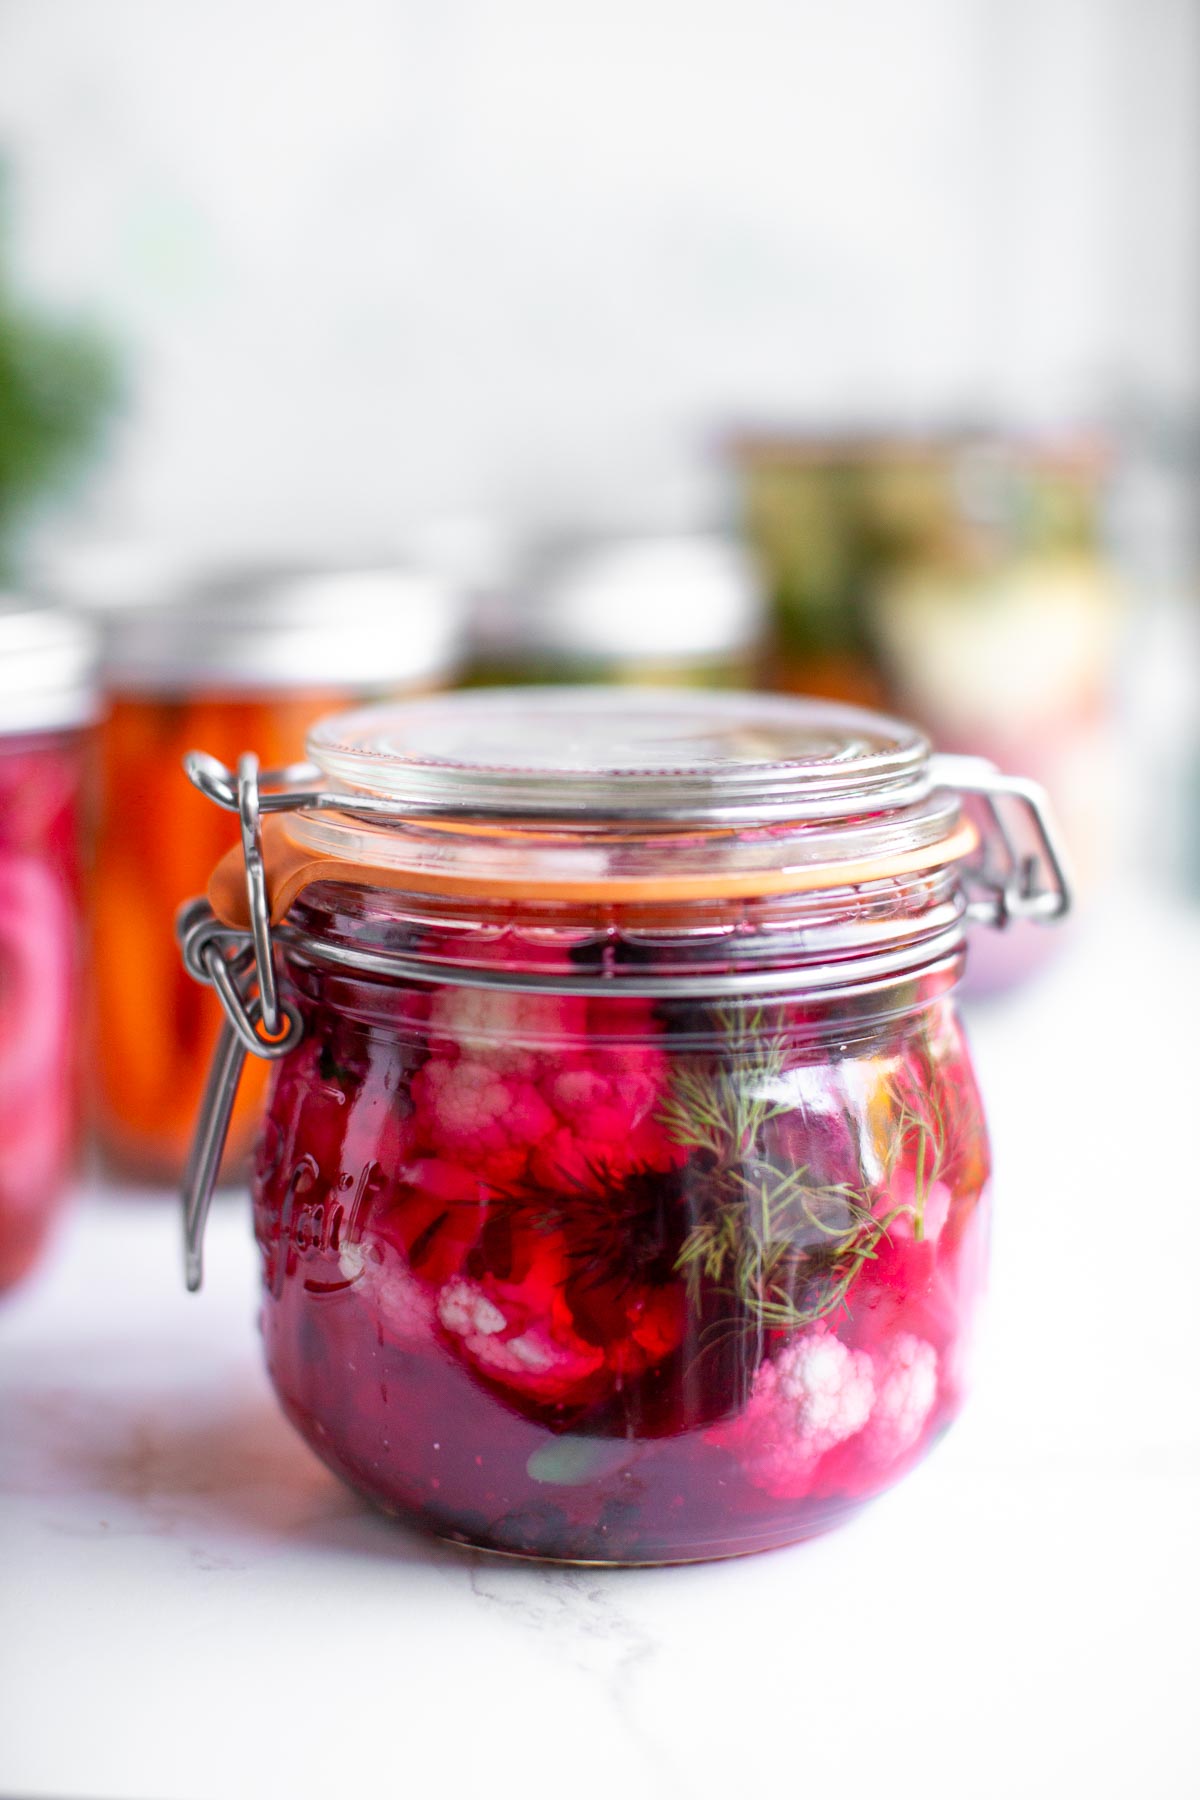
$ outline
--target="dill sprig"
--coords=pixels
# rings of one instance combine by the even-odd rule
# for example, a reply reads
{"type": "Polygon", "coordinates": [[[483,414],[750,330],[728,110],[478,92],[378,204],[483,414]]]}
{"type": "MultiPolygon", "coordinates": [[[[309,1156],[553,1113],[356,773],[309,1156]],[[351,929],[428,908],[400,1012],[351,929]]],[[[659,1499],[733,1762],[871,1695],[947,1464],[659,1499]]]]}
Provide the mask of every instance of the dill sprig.
{"type": "Polygon", "coordinates": [[[695,1152],[704,1152],[720,1166],[733,1165],[751,1153],[763,1124],[789,1110],[787,1103],[771,1096],[785,1068],[786,1039],[766,1034],[761,1008],[752,1013],[741,1003],[714,1009],[712,1022],[723,1038],[721,1057],[682,1058],[672,1070],[671,1089],[658,1111],[658,1120],[677,1144],[695,1152]]]}
{"type": "Polygon", "coordinates": [[[737,1305],[756,1327],[790,1331],[814,1323],[839,1309],[864,1265],[875,1258],[879,1244],[902,1207],[876,1218],[862,1195],[848,1184],[815,1184],[804,1167],[787,1175],[764,1169],[741,1171],[734,1179],[740,1191],[719,1200],[688,1236],[675,1266],[685,1277],[691,1305],[699,1310],[704,1282],[737,1305]]]}
{"type": "Polygon", "coordinates": [[[679,1234],[673,1223],[680,1207],[680,1174],[635,1167],[616,1177],[602,1165],[587,1160],[577,1172],[558,1171],[552,1188],[524,1182],[492,1191],[488,1201],[492,1226],[525,1224],[540,1233],[561,1233],[571,1281],[577,1292],[606,1286],[620,1296],[636,1285],[663,1283],[673,1274],[679,1234]]]}
{"type": "Polygon", "coordinates": [[[729,1301],[745,1330],[794,1330],[816,1322],[843,1307],[851,1288],[904,1206],[877,1217],[867,1192],[850,1184],[820,1182],[808,1167],[778,1169],[764,1152],[763,1130],[772,1120],[797,1108],[778,1093],[786,1062],[786,1039],[764,1033],[761,1013],[737,1005],[716,1014],[726,1037],[719,1054],[682,1061],[672,1073],[672,1090],[657,1116],[676,1143],[703,1157],[692,1191],[703,1195],[703,1213],[686,1238],[674,1266],[684,1277],[692,1309],[702,1311],[706,1293],[729,1301]]]}
{"type": "Polygon", "coordinates": [[[889,1180],[901,1162],[911,1162],[915,1177],[913,1232],[918,1241],[924,1237],[924,1214],[930,1190],[945,1174],[957,1125],[953,1092],[945,1084],[928,1040],[923,1040],[917,1053],[918,1071],[908,1068],[889,1083],[891,1110],[888,1120],[888,1144],[885,1167],[889,1180]]]}

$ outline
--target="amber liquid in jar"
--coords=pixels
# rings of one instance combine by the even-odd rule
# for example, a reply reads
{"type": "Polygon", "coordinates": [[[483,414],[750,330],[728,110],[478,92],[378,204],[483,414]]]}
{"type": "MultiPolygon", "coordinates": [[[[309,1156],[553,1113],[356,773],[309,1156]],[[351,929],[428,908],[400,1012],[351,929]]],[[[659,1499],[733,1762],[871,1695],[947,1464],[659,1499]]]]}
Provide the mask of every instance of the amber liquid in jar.
{"type": "MultiPolygon", "coordinates": [[[[101,728],[102,805],[93,908],[94,1105],[96,1133],[110,1166],[139,1180],[176,1181],[183,1166],[219,1023],[209,998],[183,971],[174,937],[174,918],[182,903],[203,889],[214,865],[237,840],[237,821],[200,798],[181,775],[184,755],[200,746],[232,761],[252,749],[265,769],[301,760],[306,730],[320,714],[350,698],[344,692],[311,691],[258,694],[125,695],[115,699],[101,728]]],[[[232,1173],[244,1169],[266,1092],[266,1067],[257,1063],[245,1071],[230,1132],[224,1167],[232,1173]]]]}

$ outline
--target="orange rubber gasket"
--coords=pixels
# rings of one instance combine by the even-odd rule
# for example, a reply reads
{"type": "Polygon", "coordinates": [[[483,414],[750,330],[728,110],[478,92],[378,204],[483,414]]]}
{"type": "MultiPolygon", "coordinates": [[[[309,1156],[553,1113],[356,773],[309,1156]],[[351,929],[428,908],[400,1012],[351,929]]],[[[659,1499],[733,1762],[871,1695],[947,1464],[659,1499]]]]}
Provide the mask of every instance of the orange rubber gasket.
{"type": "MultiPolygon", "coordinates": [[[[263,819],[263,854],[272,924],[280,923],[304,889],[326,880],[434,896],[463,896],[490,899],[665,903],[711,898],[753,898],[863,885],[869,882],[933,870],[968,856],[978,846],[978,832],[970,821],[962,821],[952,833],[924,847],[889,857],[862,858],[782,870],[742,871],[678,877],[667,875],[574,880],[450,874],[349,861],[295,844],[279,816],[263,819]]],[[[224,924],[246,930],[250,919],[241,847],[231,850],[215,868],[206,891],[214,912],[224,924]]]]}

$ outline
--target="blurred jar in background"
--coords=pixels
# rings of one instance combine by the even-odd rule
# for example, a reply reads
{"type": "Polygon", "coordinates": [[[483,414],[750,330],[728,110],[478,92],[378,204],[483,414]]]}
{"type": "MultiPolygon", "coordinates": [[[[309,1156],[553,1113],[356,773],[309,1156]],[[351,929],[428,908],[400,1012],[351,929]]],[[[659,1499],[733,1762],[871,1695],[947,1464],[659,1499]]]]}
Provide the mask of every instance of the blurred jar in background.
{"type": "Polygon", "coordinates": [[[79,991],[81,967],[81,842],[90,732],[96,706],[93,635],[85,622],[53,609],[0,600],[0,1291],[18,1281],[36,1260],[64,1198],[78,1141],[78,1071],[83,1014],[79,991]]]}
{"type": "Polygon", "coordinates": [[[782,691],[832,698],[865,705],[883,705],[888,698],[869,619],[868,600],[876,570],[884,558],[878,514],[917,505],[899,492],[889,506],[883,492],[913,489],[915,467],[892,446],[848,440],[780,436],[742,439],[735,448],[743,479],[745,530],[762,572],[769,610],[762,673],[764,684],[782,691]]]}
{"type": "Polygon", "coordinates": [[[760,579],[744,549],[728,537],[697,533],[596,539],[548,549],[534,559],[532,568],[485,595],[478,614],[468,685],[598,682],[679,687],[745,687],[752,684],[759,657],[765,613],[760,579]]]}
{"type": "MultiPolygon", "coordinates": [[[[109,607],[105,616],[105,682],[109,704],[102,732],[102,802],[94,917],[94,1100],[96,1131],[108,1165],[130,1178],[166,1182],[179,1178],[216,1031],[212,1008],[181,968],[173,936],[175,912],[205,882],[211,864],[237,839],[237,821],[206,804],[184,779],[180,763],[187,752],[201,746],[233,760],[249,747],[265,770],[302,760],[308,725],[331,707],[385,695],[401,696],[444,686],[454,677],[461,644],[462,606],[447,586],[403,568],[258,568],[198,578],[163,600],[109,607]]],[[[248,1070],[238,1097],[225,1171],[238,1173],[255,1130],[266,1086],[261,1074],[248,1070]]]]}
{"type": "MultiPolygon", "coordinates": [[[[768,685],[887,706],[922,723],[940,750],[982,753],[1010,772],[1022,770],[1049,788],[1084,891],[1104,872],[1112,848],[1105,770],[1113,759],[1111,689],[1121,615],[1117,581],[1105,540],[1109,456],[1097,439],[1051,440],[966,436],[928,439],[748,440],[740,445],[748,535],[764,571],[771,607],[768,685]]],[[[1027,923],[995,938],[971,969],[974,992],[1007,985],[1043,959],[1062,938],[1027,923]]]]}

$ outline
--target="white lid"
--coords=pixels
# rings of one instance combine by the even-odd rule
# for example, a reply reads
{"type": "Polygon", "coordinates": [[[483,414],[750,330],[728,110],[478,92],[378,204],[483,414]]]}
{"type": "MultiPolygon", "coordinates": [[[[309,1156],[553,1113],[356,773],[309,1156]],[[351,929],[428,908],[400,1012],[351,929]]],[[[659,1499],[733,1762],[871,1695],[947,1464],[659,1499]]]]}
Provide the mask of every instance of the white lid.
{"type": "Polygon", "coordinates": [[[88,722],[97,713],[95,632],[83,618],[58,608],[32,604],[15,596],[0,596],[0,735],[71,727],[88,722]]]}
{"type": "Polygon", "coordinates": [[[546,657],[575,665],[635,661],[700,662],[733,656],[752,647],[760,636],[765,608],[761,584],[748,554],[734,539],[700,533],[636,537],[595,542],[555,555],[526,591],[516,590],[505,607],[503,620],[493,628],[498,653],[516,659],[546,657]]]}
{"type": "Polygon", "coordinates": [[[43,546],[32,567],[32,587],[38,594],[94,617],[104,617],[115,608],[158,602],[182,592],[189,583],[194,584],[211,565],[178,545],[142,538],[88,536],[43,546]]]}
{"type": "Polygon", "coordinates": [[[383,565],[358,567],[263,565],[166,581],[154,599],[142,593],[104,607],[106,677],[112,686],[127,691],[187,691],[203,687],[256,690],[290,687],[380,689],[446,679],[457,666],[465,620],[462,598],[451,586],[421,571],[383,565]]]}

